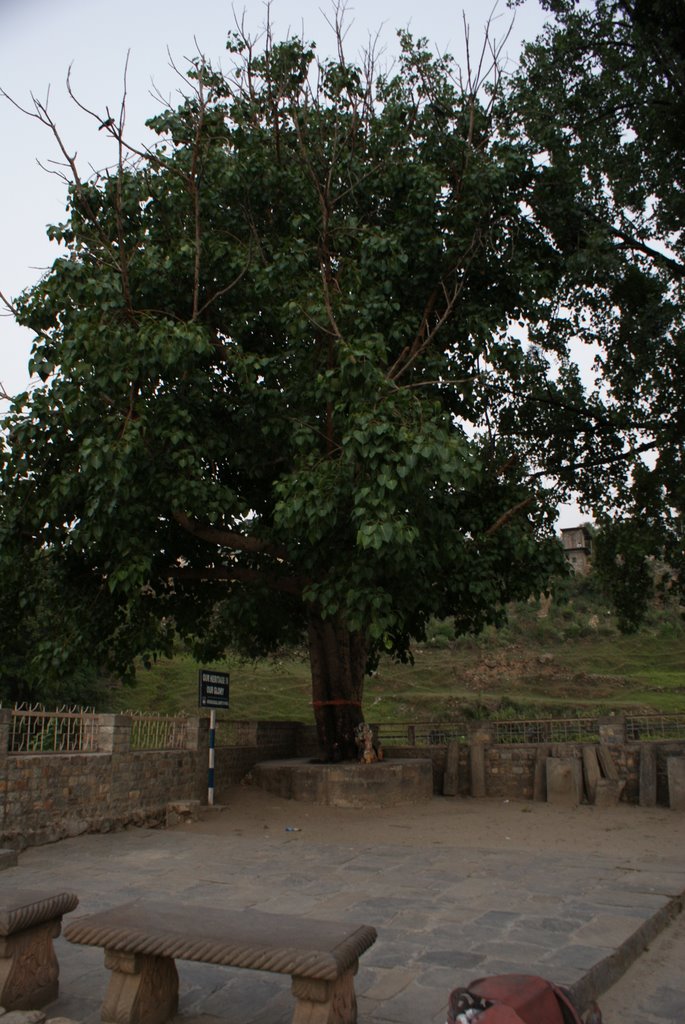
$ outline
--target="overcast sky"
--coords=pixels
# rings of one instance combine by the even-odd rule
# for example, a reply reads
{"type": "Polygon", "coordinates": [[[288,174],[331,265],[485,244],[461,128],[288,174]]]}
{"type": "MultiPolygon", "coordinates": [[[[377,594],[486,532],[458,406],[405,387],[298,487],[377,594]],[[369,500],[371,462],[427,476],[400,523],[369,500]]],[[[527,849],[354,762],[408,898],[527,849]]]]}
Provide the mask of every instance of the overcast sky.
{"type": "MultiPolygon", "coordinates": [[[[153,90],[171,97],[181,83],[169,62],[169,53],[179,67],[199,50],[215,63],[226,62],[225,40],[238,12],[252,31],[257,32],[266,20],[264,3],[233,4],[219,0],[76,0],[0,0],[0,87],[23,106],[31,107],[31,92],[44,102],[49,92],[49,108],[71,153],[77,153],[81,169],[106,166],[114,161],[113,144],[67,96],[65,81],[70,65],[73,90],[89,109],[119,111],[126,58],[130,50],[127,78],[127,135],[136,141],[144,137],[144,121],[161,108],[153,90]]],[[[0,292],[13,297],[37,280],[60,250],[46,239],[45,227],[63,219],[65,183],[39,167],[60,158],[50,131],[0,98],[0,292]]],[[[480,44],[488,17],[493,16],[494,36],[503,38],[513,19],[503,0],[495,7],[472,0],[452,5],[441,0],[369,0],[363,5],[348,4],[346,50],[355,57],[379,31],[388,62],[396,49],[396,29],[405,27],[461,60],[464,53],[464,20],[470,27],[472,48],[480,44]]],[[[316,41],[321,54],[333,53],[333,34],[327,22],[333,7],[315,0],[274,0],[270,10],[276,39],[294,30],[316,41]]],[[[27,364],[31,335],[4,316],[0,318],[0,383],[11,394],[28,387],[27,364]]],[[[534,38],[544,22],[537,0],[528,0],[518,11],[505,50],[511,67],[516,63],[522,40],[534,38]]]]}

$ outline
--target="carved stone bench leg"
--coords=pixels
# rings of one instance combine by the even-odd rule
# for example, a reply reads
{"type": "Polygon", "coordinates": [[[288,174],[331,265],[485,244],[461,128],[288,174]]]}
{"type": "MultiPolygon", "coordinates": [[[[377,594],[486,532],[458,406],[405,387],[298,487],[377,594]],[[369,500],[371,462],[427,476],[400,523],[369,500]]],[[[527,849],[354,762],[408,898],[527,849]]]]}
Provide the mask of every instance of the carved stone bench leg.
{"type": "Polygon", "coordinates": [[[6,1009],[34,1009],[45,1005],[57,999],[58,991],[59,965],[55,954],[52,940],[60,934],[61,914],[58,918],[0,937],[0,1005],[6,1009]]]}
{"type": "Polygon", "coordinates": [[[350,970],[335,981],[327,981],[296,976],[292,976],[292,993],[297,999],[292,1024],[357,1024],[357,1006],[354,985],[354,976],[357,972],[357,963],[350,970]]]}
{"type": "Polygon", "coordinates": [[[101,1020],[113,1024],[162,1024],[175,1015],[178,1007],[178,976],[174,960],[166,957],[138,954],[128,954],[105,949],[105,966],[112,971],[108,989],[102,1006],[101,1020]]]}

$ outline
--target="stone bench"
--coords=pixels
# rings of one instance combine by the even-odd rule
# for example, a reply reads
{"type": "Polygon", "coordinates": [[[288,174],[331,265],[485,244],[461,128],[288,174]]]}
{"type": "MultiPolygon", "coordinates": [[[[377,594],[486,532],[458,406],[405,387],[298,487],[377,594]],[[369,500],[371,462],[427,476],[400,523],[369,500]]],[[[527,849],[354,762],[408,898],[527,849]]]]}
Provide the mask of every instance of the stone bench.
{"type": "Polygon", "coordinates": [[[0,890],[0,1006],[10,1010],[37,1009],[55,1000],[58,995],[59,967],[52,940],[60,934],[62,917],[78,905],[78,897],[70,892],[21,891],[4,883],[0,890]]]}
{"type": "Polygon", "coordinates": [[[287,974],[292,977],[292,992],[296,1000],[292,1024],[355,1024],[357,1014],[354,980],[360,955],[376,941],[376,931],[371,927],[251,911],[234,911],[196,905],[171,905],[141,900],[71,921],[63,933],[68,941],[105,948],[105,965],[113,972],[101,1011],[101,1021],[119,1024],[162,1024],[176,1013],[178,1005],[178,976],[174,960],[179,959],[287,974]]]}

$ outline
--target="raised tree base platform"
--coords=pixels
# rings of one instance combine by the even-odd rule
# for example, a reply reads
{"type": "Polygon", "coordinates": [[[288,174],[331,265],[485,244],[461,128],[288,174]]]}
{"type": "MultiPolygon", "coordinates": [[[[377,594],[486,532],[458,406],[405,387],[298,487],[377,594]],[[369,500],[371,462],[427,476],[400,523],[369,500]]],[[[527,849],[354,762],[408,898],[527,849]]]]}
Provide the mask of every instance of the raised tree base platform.
{"type": "Polygon", "coordinates": [[[414,803],[431,799],[433,792],[432,763],[430,759],[395,759],[369,764],[350,762],[336,764],[314,763],[307,759],[290,759],[257,763],[251,771],[255,784],[265,790],[281,797],[315,804],[349,808],[384,807],[405,803],[414,803]]]}

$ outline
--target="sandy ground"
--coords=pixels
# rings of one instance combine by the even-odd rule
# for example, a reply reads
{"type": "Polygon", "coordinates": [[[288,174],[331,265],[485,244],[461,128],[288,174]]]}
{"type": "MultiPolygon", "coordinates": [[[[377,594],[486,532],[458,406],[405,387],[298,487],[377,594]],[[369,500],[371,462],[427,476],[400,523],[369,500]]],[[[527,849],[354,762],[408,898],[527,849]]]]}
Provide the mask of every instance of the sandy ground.
{"type": "MultiPolygon", "coordinates": [[[[252,787],[233,787],[228,795],[226,815],[220,807],[206,813],[204,820],[186,827],[201,832],[233,833],[267,838],[288,828],[299,831],[301,840],[328,844],[343,836],[345,844],[358,841],[367,845],[370,839],[395,845],[428,846],[441,845],[457,849],[461,848],[509,846],[515,850],[589,852],[616,858],[616,864],[624,869],[648,863],[652,866],[685,858],[685,815],[663,808],[646,809],[622,804],[611,808],[580,807],[567,809],[541,803],[505,801],[494,799],[435,798],[424,804],[370,811],[322,807],[281,799],[252,787]]],[[[680,914],[609,992],[599,1001],[606,1024],[634,1018],[635,1008],[650,990],[659,999],[672,988],[685,988],[685,914],[680,914]]]]}

